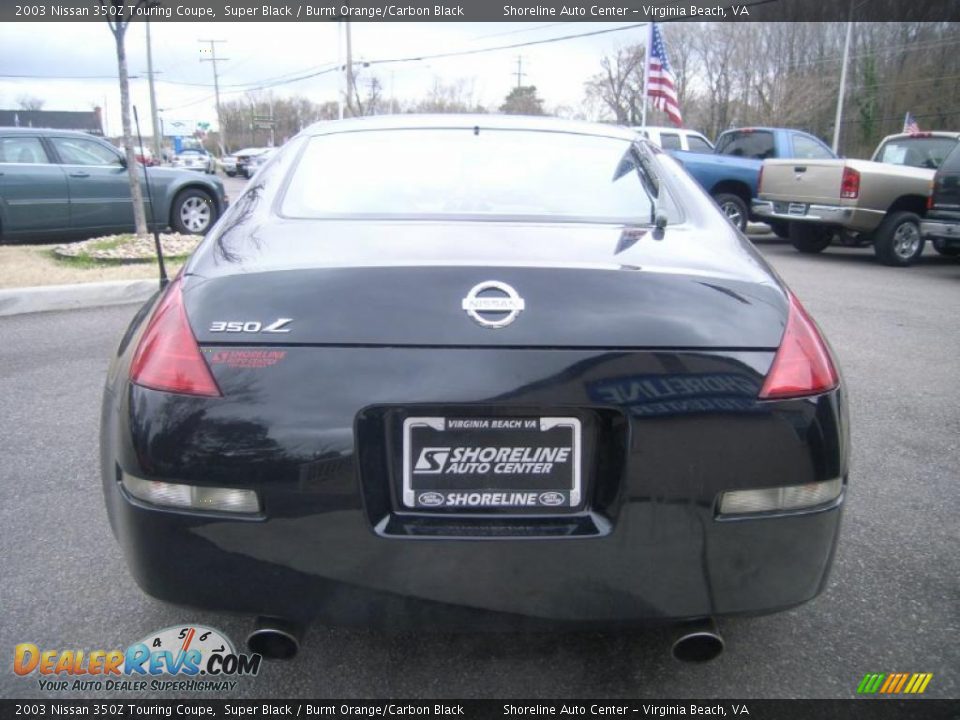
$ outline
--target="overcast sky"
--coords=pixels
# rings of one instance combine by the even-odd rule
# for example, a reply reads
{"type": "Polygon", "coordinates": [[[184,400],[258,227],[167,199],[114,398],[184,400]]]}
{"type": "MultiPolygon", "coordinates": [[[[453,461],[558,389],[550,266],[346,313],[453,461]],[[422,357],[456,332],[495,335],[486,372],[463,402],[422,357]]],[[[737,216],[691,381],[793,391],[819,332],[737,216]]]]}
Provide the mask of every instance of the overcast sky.
{"type": "MultiPolygon", "coordinates": [[[[227,60],[218,63],[222,100],[242,98],[246,89],[240,86],[288,74],[321,70],[338,63],[337,25],[333,23],[212,23],[156,22],[151,25],[155,69],[158,73],[157,100],[165,119],[216,123],[211,62],[201,62],[201,39],[227,40],[217,46],[217,54],[227,60]]],[[[106,23],[75,23],[0,23],[0,75],[44,76],[44,79],[0,77],[0,109],[16,109],[18,97],[26,94],[45,100],[44,110],[88,110],[97,105],[105,107],[108,133],[118,134],[120,126],[115,49],[106,23]]],[[[495,108],[516,83],[517,55],[523,55],[524,84],[535,84],[549,109],[559,105],[580,106],[584,81],[599,70],[600,57],[616,48],[643,41],[645,28],[631,28],[613,32],[529,47],[459,57],[382,65],[364,72],[377,74],[387,96],[413,100],[426,96],[436,77],[447,83],[462,80],[473,83],[475,101],[495,108]]],[[[624,27],[621,23],[380,23],[352,23],[354,61],[414,56],[478,49],[624,27]]],[[[144,133],[149,133],[145,24],[135,21],[127,36],[130,73],[141,77],[131,81],[133,103],[138,106],[144,133]]],[[[316,102],[336,100],[338,77],[335,72],[272,89],[275,96],[302,95],[316,102]]]]}

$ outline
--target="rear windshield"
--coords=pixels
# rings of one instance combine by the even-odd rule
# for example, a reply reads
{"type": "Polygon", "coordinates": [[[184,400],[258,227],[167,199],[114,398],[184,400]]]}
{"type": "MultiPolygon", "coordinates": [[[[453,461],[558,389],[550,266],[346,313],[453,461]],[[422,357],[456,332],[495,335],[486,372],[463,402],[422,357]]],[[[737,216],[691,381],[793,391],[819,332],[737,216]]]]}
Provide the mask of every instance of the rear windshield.
{"type": "MultiPolygon", "coordinates": [[[[629,140],[554,132],[465,128],[461,129],[405,129],[341,133],[311,137],[293,172],[280,209],[283,216],[303,218],[355,217],[396,219],[441,218],[511,219],[541,221],[649,223],[652,205],[645,191],[629,140]]],[[[660,207],[672,222],[677,220],[678,213],[662,191],[660,207]]]]}
{"type": "Polygon", "coordinates": [[[956,139],[940,137],[911,137],[887,141],[878,151],[874,159],[879,162],[929,169],[937,169],[957,143],[956,139]]]}
{"type": "Polygon", "coordinates": [[[715,153],[734,156],[757,159],[775,158],[775,148],[773,134],[769,131],[736,131],[724,133],[718,140],[715,153]]]}

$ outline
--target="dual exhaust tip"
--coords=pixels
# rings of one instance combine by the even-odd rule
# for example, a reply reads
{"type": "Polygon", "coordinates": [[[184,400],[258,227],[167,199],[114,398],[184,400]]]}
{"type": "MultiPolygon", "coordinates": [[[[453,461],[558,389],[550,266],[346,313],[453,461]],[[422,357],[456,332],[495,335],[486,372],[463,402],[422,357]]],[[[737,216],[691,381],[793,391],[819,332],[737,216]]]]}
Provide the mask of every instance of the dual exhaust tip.
{"type": "Polygon", "coordinates": [[[674,638],[671,649],[673,657],[679,661],[693,663],[701,663],[708,662],[718,657],[723,652],[725,645],[714,620],[710,617],[702,620],[682,624],[675,631],[674,638]]]}
{"type": "Polygon", "coordinates": [[[290,660],[294,658],[299,650],[303,627],[296,623],[276,618],[261,617],[256,620],[254,629],[247,638],[247,645],[251,652],[259,654],[269,660],[290,660]]]}
{"type": "MultiPolygon", "coordinates": [[[[270,660],[292,660],[298,653],[303,630],[302,626],[296,623],[276,618],[257,618],[254,631],[248,636],[247,643],[251,652],[257,653],[270,660]]],[[[723,652],[725,645],[714,620],[708,618],[703,620],[683,624],[676,629],[671,649],[673,657],[679,661],[693,663],[701,663],[708,662],[718,657],[723,652]]]]}

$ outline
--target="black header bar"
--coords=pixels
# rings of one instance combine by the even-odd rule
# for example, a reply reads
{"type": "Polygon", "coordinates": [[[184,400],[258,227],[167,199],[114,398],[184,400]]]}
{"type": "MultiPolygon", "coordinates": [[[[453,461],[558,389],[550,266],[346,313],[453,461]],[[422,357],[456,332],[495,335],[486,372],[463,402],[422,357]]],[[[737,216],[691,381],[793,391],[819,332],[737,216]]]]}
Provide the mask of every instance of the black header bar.
{"type": "MultiPolygon", "coordinates": [[[[146,3],[126,0],[124,14],[135,13],[135,19],[148,19],[153,22],[264,22],[325,22],[342,20],[403,22],[414,21],[519,21],[540,22],[544,20],[588,22],[698,21],[844,21],[848,19],[849,3],[839,0],[742,0],[732,3],[727,0],[305,0],[156,0],[146,3]]],[[[106,21],[118,9],[108,1],[102,5],[95,0],[4,0],[0,5],[0,22],[106,21]]],[[[876,21],[960,21],[960,3],[955,0],[871,0],[868,6],[869,18],[858,17],[854,19],[876,21]]]]}

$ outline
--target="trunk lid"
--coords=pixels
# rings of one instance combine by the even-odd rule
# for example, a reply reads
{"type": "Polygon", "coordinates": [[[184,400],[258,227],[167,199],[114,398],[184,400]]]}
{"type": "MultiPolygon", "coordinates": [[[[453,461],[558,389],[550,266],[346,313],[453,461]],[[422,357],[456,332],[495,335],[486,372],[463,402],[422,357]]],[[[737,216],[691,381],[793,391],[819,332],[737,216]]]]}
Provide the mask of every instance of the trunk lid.
{"type": "MultiPolygon", "coordinates": [[[[227,241],[207,242],[187,268],[183,295],[193,331],[201,344],[328,345],[603,348],[721,348],[768,349],[777,347],[784,328],[787,307],[782,289],[756,254],[724,223],[717,223],[718,236],[708,243],[688,226],[668,227],[663,240],[653,240],[647,230],[607,226],[522,226],[491,223],[343,223],[329,222],[275,222],[252,243],[231,247],[227,241]],[[523,309],[504,327],[486,327],[473,318],[463,304],[472,288],[489,280],[507,284],[523,302],[523,309]]],[[[508,295],[494,288],[480,292],[479,297],[503,300],[508,295]]],[[[482,319],[500,321],[510,313],[480,311],[482,319]]]]}

